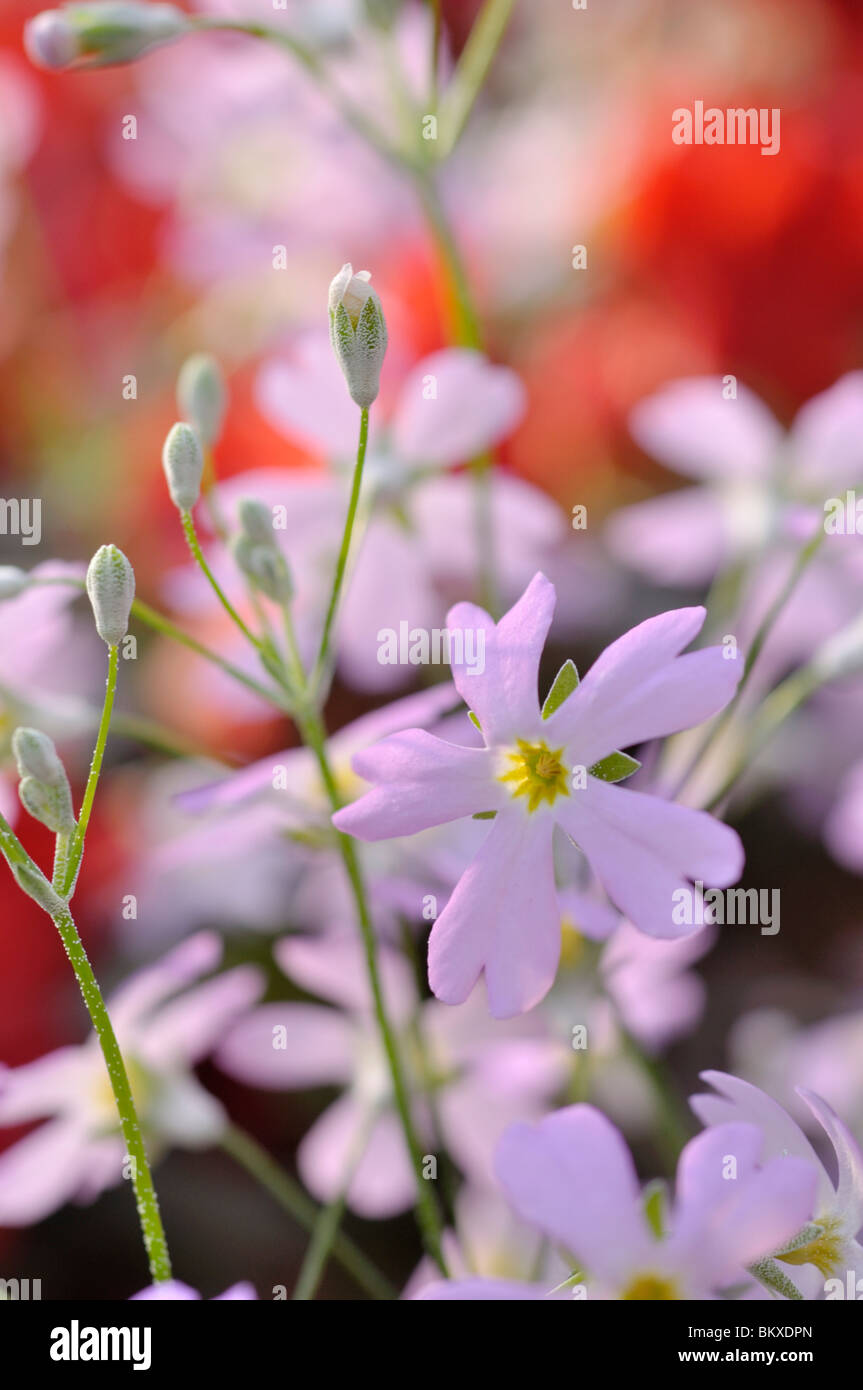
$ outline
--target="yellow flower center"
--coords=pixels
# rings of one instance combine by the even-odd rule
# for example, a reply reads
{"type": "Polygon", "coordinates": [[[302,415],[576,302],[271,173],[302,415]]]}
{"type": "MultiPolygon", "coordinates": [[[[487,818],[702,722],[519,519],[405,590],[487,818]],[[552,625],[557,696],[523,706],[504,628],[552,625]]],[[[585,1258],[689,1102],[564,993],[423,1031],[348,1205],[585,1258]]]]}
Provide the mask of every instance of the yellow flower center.
{"type": "MultiPolygon", "coordinates": [[[[100,1074],[94,1085],[91,1096],[100,1126],[107,1133],[119,1128],[119,1118],[117,1114],[116,1102],[109,1078],[100,1068],[100,1074]]],[[[126,1070],[139,1118],[143,1120],[153,1091],[152,1081],[142,1066],[132,1058],[127,1056],[125,1060],[126,1070]]]]}
{"type": "Polygon", "coordinates": [[[584,958],[586,941],[584,937],[570,918],[564,916],[561,920],[561,949],[560,966],[564,969],[575,969],[584,958]]]}
{"type": "Polygon", "coordinates": [[[680,1295],[675,1282],[664,1276],[651,1273],[644,1273],[634,1277],[621,1295],[621,1301],[680,1301],[680,1295]]]}
{"type": "Polygon", "coordinates": [[[812,1263],[826,1279],[839,1268],[842,1259],[843,1237],[837,1216],[823,1219],[817,1220],[817,1224],[823,1227],[822,1233],[806,1245],[778,1257],[784,1263],[796,1266],[812,1263]]]}
{"type": "Polygon", "coordinates": [[[527,810],[533,814],[544,800],[552,805],[559,795],[569,796],[568,772],[560,760],[564,749],[550,750],[544,742],[531,744],[523,740],[517,740],[517,751],[511,751],[506,755],[513,766],[498,779],[505,783],[510,782],[514,784],[511,793],[513,797],[527,797],[527,810]]]}

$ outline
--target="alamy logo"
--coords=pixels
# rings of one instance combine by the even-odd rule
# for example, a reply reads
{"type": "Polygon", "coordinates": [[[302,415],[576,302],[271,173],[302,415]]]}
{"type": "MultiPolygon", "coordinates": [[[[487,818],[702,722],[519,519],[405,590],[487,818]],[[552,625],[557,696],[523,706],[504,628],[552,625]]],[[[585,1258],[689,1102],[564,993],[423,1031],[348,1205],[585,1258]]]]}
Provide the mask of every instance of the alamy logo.
{"type": "Polygon", "coordinates": [[[485,667],[485,631],[481,629],[410,629],[407,621],[401,621],[397,632],[391,628],[380,629],[377,634],[378,648],[377,659],[380,664],[407,665],[445,664],[463,666],[470,675],[483,674],[485,667]]]}
{"type": "Polygon", "coordinates": [[[762,155],[772,156],[780,152],[780,108],[731,108],[725,109],[710,107],[706,109],[703,101],[696,100],[692,109],[678,108],[672,112],[672,139],[676,144],[717,145],[760,145],[762,155]]]}
{"type": "Polygon", "coordinates": [[[23,545],[39,545],[41,538],[41,499],[36,498],[10,499],[0,498],[0,535],[15,535],[20,537],[23,545]]]}
{"type": "Polygon", "coordinates": [[[761,935],[776,935],[780,929],[780,889],[708,889],[705,893],[703,882],[697,880],[693,888],[679,888],[672,893],[672,922],[676,925],[726,925],[761,924],[761,935]]]}
{"type": "Polygon", "coordinates": [[[41,1300],[41,1279],[29,1280],[31,1279],[0,1278],[0,1301],[36,1301],[41,1300]]]}
{"type": "Polygon", "coordinates": [[[151,1329],[147,1327],[104,1327],[80,1326],[78,1320],[72,1320],[69,1327],[55,1327],[51,1333],[50,1358],[57,1361],[132,1361],[134,1370],[148,1370],[151,1365],[151,1329]]]}

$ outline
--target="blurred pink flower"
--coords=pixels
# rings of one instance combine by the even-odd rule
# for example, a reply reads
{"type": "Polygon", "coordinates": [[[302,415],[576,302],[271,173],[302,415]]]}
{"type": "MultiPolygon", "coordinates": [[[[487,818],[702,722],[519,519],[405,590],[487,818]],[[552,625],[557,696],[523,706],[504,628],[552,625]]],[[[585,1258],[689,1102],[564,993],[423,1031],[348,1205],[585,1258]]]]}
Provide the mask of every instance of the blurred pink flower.
{"type": "MultiPolygon", "coordinates": [[[[176,1279],[153,1284],[131,1296],[130,1301],[200,1301],[202,1296],[198,1291],[176,1279]]],[[[256,1300],[257,1296],[253,1285],[248,1282],[240,1282],[225,1290],[222,1294],[214,1297],[211,1301],[245,1301],[256,1300]]]]}
{"type": "MultiPolygon", "coordinates": [[[[578,1104],[545,1117],[537,1126],[515,1125],[504,1135],[497,1152],[499,1181],[516,1212],[590,1273],[590,1298],[630,1300],[701,1300],[719,1297],[723,1289],[747,1281],[747,1268],[793,1238],[811,1215],[815,1181],[811,1164],[789,1157],[762,1160],[763,1137],[756,1125],[726,1124],[701,1134],[684,1147],[677,1169],[677,1197],[660,1237],[648,1220],[634,1166],[623,1137],[597,1109],[578,1104]],[[729,1155],[736,1159],[735,1178],[725,1179],[729,1155]]],[[[568,1293],[533,1283],[475,1279],[431,1285],[419,1297],[432,1300],[541,1299],[568,1293]]]]}
{"type": "MultiPolygon", "coordinates": [[[[264,988],[261,973],[244,965],[200,984],[194,983],[220,963],[222,949],[218,937],[202,932],[156,963],[131,976],[110,998],[107,1004],[126,1063],[151,1155],[173,1144],[197,1149],[217,1142],[227,1122],[221,1104],[198,1083],[192,1068],[209,1054],[228,1026],[253,1004],[264,988]]],[[[36,1222],[69,1200],[89,1201],[121,1180],[125,1150],[104,1060],[94,1034],[81,1046],[67,1046],[20,1067],[0,1070],[0,1124],[9,1126],[40,1119],[47,1121],[0,1155],[0,1225],[23,1226],[36,1222]]]]}

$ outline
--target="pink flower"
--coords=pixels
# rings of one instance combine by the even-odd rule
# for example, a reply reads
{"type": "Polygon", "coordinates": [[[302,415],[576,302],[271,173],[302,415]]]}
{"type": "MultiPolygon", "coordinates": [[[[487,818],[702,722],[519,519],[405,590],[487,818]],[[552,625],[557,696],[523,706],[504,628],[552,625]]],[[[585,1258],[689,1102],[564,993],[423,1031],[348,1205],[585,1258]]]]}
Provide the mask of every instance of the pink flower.
{"type": "MultiPolygon", "coordinates": [[[[285,973],[301,987],[337,1008],[311,1003],[273,1003],[262,1006],[236,1025],[217,1052],[217,1064],[241,1081],[275,1090],[338,1085],[343,1094],[319,1117],[298,1148],[297,1163],[304,1183],[322,1201],[332,1200],[347,1186],[348,1204],[362,1216],[382,1218],[406,1209],[414,1199],[415,1181],[394,1104],[388,1067],[379,1039],[361,949],[352,934],[310,939],[288,938],[276,944],[275,955],[285,973]]],[[[567,1078],[572,1053],[548,1034],[540,1021],[518,1020],[507,1026],[493,1025],[479,999],[454,1012],[432,1001],[419,1008],[412,973],[402,956],[384,946],[380,958],[385,996],[417,1094],[432,1090],[437,1120],[447,1152],[474,1182],[491,1184],[493,1146],[512,1120],[538,1117],[567,1078]],[[417,1036],[422,1039],[428,1071],[417,1057],[417,1036]]],[[[417,1109],[422,1140],[434,1155],[435,1129],[427,1094],[417,1109]]]]}
{"type": "MultiPolygon", "coordinates": [[[[198,1291],[180,1281],[172,1279],[151,1285],[131,1296],[130,1301],[200,1301],[202,1296],[198,1291]]],[[[256,1300],[257,1296],[253,1285],[248,1282],[239,1282],[225,1290],[222,1294],[214,1297],[211,1301],[247,1301],[256,1300]]]]}
{"type": "Polygon", "coordinates": [[[550,989],[559,961],[561,913],[555,890],[553,839],[556,824],[583,852],[610,899],[641,930],[661,938],[687,934],[672,918],[673,895],[694,880],[722,887],[737,880],[744,856],[738,835],[706,814],[609,784],[589,771],[615,750],[694,726],[726,705],[739,681],[741,664],[714,648],[678,655],[703,626],[703,608],[678,609],[642,623],[608,647],[579,686],[562,699],[565,667],[555,689],[555,708],[540,709],[537,692],[539,661],[555,607],[555,588],[540,573],[498,625],[475,605],[459,604],[447,615],[450,629],[474,629],[485,638],[484,672],[453,666],[456,688],[478,717],[485,745],[481,749],[458,747],[416,729],[397,734],[353,758],[355,771],[375,786],[333,819],[339,829],[371,841],[407,834],[478,813],[495,813],[488,835],[433,928],[429,945],[429,979],[434,993],[446,1003],[463,1003],[484,970],[491,1014],[504,1018],[533,1007],[550,989]]]}
{"type": "Polygon", "coordinates": [[[693,1096],[689,1102],[702,1123],[722,1128],[727,1122],[756,1124],[763,1130],[767,1155],[794,1155],[810,1164],[817,1176],[817,1189],[811,1219],[812,1225],[803,1243],[777,1257],[782,1261],[782,1272],[791,1275],[807,1297],[815,1297],[829,1277],[844,1280],[850,1270],[856,1281],[863,1273],[863,1249],[857,1239],[863,1225],[863,1153],[854,1137],[825,1100],[803,1087],[795,1088],[828,1137],[834,1150],[839,1179],[835,1184],[798,1124],[773,1098],[747,1082],[722,1072],[706,1071],[700,1077],[718,1092],[693,1096]]]}
{"type": "MultiPolygon", "coordinates": [[[[190,988],[201,976],[218,966],[222,947],[216,936],[203,932],[189,940],[160,961],[130,977],[109,1000],[109,1010],[126,1063],[151,1155],[174,1143],[195,1149],[217,1142],[227,1120],[220,1104],[197,1081],[192,1068],[210,1052],[227,1027],[259,997],[264,983],[258,969],[243,966],[190,988]]],[[[64,1047],[22,1067],[0,1070],[0,1125],[16,1125],[44,1117],[45,1123],[0,1155],[0,1225],[23,1226],[38,1221],[69,1200],[87,1201],[121,1180],[125,1151],[104,1060],[94,1035],[82,1045],[64,1047]]]]}
{"type": "Polygon", "coordinates": [[[663,584],[685,585],[706,580],[725,564],[761,549],[772,536],[787,534],[794,524],[794,503],[816,502],[819,513],[828,494],[863,482],[863,372],[852,372],[809,401],[800,411],[788,436],[761,400],[744,386],[738,385],[736,399],[724,399],[722,378],[698,377],[670,383],[638,405],[631,415],[631,431],[642,448],[675,471],[698,479],[698,486],[662,495],[616,512],[606,532],[616,557],[663,584]]]}
{"type": "MultiPolygon", "coordinates": [[[[722,1290],[746,1280],[746,1269],[792,1240],[811,1216],[816,1178],[811,1164],[793,1156],[762,1161],[763,1137],[756,1125],[726,1124],[701,1134],[684,1148],[677,1169],[677,1195],[670,1212],[661,1216],[661,1230],[649,1219],[630,1153],[621,1134],[600,1112],[588,1105],[576,1105],[547,1116],[536,1126],[516,1124],[503,1137],[496,1157],[500,1184],[517,1214],[570,1255],[573,1267],[587,1272],[589,1297],[626,1300],[703,1300],[721,1296],[722,1290]]],[[[430,1286],[419,1297],[432,1300],[539,1299],[564,1292],[541,1285],[476,1279],[430,1286]]]]}

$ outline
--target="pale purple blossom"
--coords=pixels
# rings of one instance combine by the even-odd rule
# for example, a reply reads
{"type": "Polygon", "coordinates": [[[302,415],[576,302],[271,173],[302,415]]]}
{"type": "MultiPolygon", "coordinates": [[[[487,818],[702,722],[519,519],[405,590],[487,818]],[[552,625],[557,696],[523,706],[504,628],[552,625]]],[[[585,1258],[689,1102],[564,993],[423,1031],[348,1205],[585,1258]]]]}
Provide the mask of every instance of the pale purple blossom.
{"type": "MultiPolygon", "coordinates": [[[[229,1025],[253,1004],[264,988],[260,971],[244,965],[198,984],[221,961],[222,945],[214,935],[201,932],[158,961],[128,978],[107,1003],[126,1065],[151,1157],[173,1144],[195,1149],[217,1143],[228,1121],[221,1104],[197,1081],[192,1068],[210,1053],[229,1025]]],[[[9,1126],[41,1119],[45,1122],[0,1155],[0,1225],[24,1226],[39,1220],[68,1201],[89,1201],[121,1180],[125,1150],[105,1061],[94,1034],[83,1045],[63,1047],[21,1067],[0,1070],[0,1124],[9,1126]]]]}
{"type": "Polygon", "coordinates": [[[339,829],[371,841],[409,834],[478,813],[495,813],[485,841],[433,927],[429,945],[429,980],[437,997],[450,1004],[463,1003],[484,971],[491,1013],[502,1018],[534,1007],[554,981],[560,950],[561,912],[554,887],[553,836],[557,824],[583,852],[611,901],[643,932],[665,938],[687,934],[672,918],[673,895],[696,880],[719,887],[736,881],[743,863],[742,847],[736,833],[704,813],[613,785],[588,771],[612,752],[698,724],[722,708],[734,693],[742,669],[739,659],[726,660],[720,647],[679,655],[702,628],[704,609],[680,609],[649,619],[613,643],[568,698],[543,719],[537,692],[539,661],[555,608],[555,588],[540,574],[497,626],[481,608],[460,603],[447,615],[450,627],[483,631],[486,667],[482,675],[454,666],[456,688],[477,717],[485,740],[482,749],[459,747],[417,729],[397,734],[355,757],[353,767],[373,788],[333,818],[339,829]]]}
{"type": "MultiPolygon", "coordinates": [[[[190,1286],[176,1279],[171,1279],[151,1285],[130,1297],[130,1301],[201,1301],[202,1295],[190,1286]]],[[[258,1299],[253,1284],[245,1281],[232,1285],[221,1294],[213,1297],[210,1301],[249,1301],[258,1299]]]]}
{"type": "MultiPolygon", "coordinates": [[[[816,1178],[811,1163],[794,1157],[764,1158],[764,1138],[755,1124],[733,1123],[705,1131],[684,1147],[677,1168],[676,1199],[661,1220],[660,1234],[649,1219],[631,1155],[621,1134],[599,1111],[588,1105],[576,1105],[546,1116],[538,1125],[515,1124],[503,1137],[497,1152],[497,1170],[501,1186],[520,1219],[532,1224],[569,1257],[588,1298],[640,1301],[706,1300],[722,1296],[722,1291],[750,1282],[746,1270],[794,1238],[811,1216],[816,1178]]],[[[434,1284],[419,1295],[432,1300],[540,1299],[573,1294],[542,1284],[479,1279],[434,1284]]]]}

